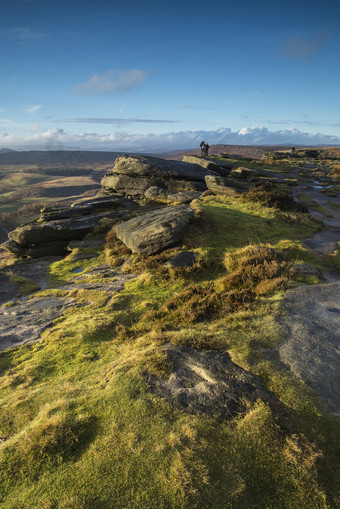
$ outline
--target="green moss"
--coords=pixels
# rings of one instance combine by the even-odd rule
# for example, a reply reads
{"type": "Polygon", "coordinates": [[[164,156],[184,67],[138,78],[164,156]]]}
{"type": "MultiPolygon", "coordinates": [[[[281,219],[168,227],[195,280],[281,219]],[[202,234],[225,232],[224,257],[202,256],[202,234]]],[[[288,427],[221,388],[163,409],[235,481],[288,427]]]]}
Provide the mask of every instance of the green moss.
{"type": "MultiPolygon", "coordinates": [[[[6,509],[39,507],[180,509],[215,508],[335,508],[339,505],[337,489],[339,481],[339,430],[314,401],[314,396],[301,383],[266,359],[264,350],[275,347],[284,337],[277,319],[281,293],[259,295],[254,307],[207,318],[201,323],[173,324],[166,329],[159,320],[148,320],[150,313],[159,311],[165,303],[192,286],[203,292],[210,288],[220,292],[227,272],[223,264],[227,252],[234,259],[249,243],[279,249],[287,263],[300,261],[318,263],[303,247],[300,239],[313,234],[320,224],[306,214],[288,214],[256,204],[243,203],[236,199],[207,198],[197,207],[199,215],[184,241],[185,246],[199,254],[199,262],[195,270],[174,275],[164,268],[164,261],[172,252],[146,260],[134,255],[134,265],[139,272],[120,293],[113,295],[101,291],[75,290],[71,292],[79,305],[71,308],[43,333],[41,342],[0,353],[0,438],[0,461],[2,476],[0,488],[0,505],[6,509]],[[220,422],[210,417],[184,413],[148,391],[145,374],[167,377],[172,369],[161,346],[168,341],[198,348],[215,348],[229,352],[235,362],[259,376],[262,384],[277,400],[271,407],[260,400],[245,413],[227,422],[220,422]]],[[[72,281],[77,275],[73,271],[78,268],[86,270],[104,262],[104,253],[93,259],[75,260],[76,251],[70,256],[50,266],[51,281],[61,284],[72,281]]],[[[61,288],[46,290],[39,295],[66,294],[61,288]]]]}
{"type": "Polygon", "coordinates": [[[40,287],[33,281],[26,277],[18,275],[12,271],[8,271],[6,274],[8,275],[10,281],[17,286],[18,286],[19,290],[22,295],[26,295],[34,292],[40,289],[40,287]]]}

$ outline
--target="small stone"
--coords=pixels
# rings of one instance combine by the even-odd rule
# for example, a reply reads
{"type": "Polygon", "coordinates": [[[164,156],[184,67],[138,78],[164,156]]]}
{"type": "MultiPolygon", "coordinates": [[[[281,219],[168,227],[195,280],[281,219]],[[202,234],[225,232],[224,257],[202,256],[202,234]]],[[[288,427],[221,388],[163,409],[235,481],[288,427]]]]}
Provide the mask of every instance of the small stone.
{"type": "Polygon", "coordinates": [[[192,252],[186,251],[182,251],[166,262],[165,266],[172,268],[191,267],[195,264],[196,254],[192,252]]]}

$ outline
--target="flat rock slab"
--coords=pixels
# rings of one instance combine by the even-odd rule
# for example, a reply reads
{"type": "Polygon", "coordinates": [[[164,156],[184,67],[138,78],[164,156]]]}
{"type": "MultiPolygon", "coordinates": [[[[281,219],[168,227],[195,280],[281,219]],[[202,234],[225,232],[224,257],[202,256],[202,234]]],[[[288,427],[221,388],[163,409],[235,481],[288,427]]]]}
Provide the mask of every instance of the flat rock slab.
{"type": "Polygon", "coordinates": [[[19,262],[9,266],[3,267],[0,271],[0,304],[7,301],[17,299],[21,294],[18,286],[10,281],[8,274],[9,273],[29,279],[42,289],[46,287],[46,280],[48,273],[48,269],[51,263],[63,259],[60,257],[49,257],[45,258],[42,258],[38,260],[27,260],[23,262],[19,262]]]}
{"type": "Polygon", "coordinates": [[[197,164],[172,160],[168,160],[160,158],[148,156],[131,156],[123,155],[117,158],[113,169],[113,173],[129,175],[147,176],[171,178],[190,180],[195,180],[204,181],[205,175],[214,173],[197,164]]]}
{"type": "Polygon", "coordinates": [[[125,222],[121,223],[114,227],[117,237],[130,249],[134,252],[146,255],[150,255],[155,254],[179,242],[184,235],[189,225],[190,218],[193,216],[194,212],[189,206],[185,205],[178,205],[155,210],[125,222]]]}
{"type": "Polygon", "coordinates": [[[67,308],[75,305],[75,300],[71,298],[47,297],[41,298],[34,298],[26,300],[20,300],[10,307],[4,306],[0,306],[0,350],[6,350],[20,345],[33,343],[39,341],[42,332],[46,329],[52,326],[54,320],[62,316],[67,308]]]}
{"type": "Polygon", "coordinates": [[[84,274],[80,273],[78,278],[73,281],[69,284],[59,287],[63,290],[68,291],[82,289],[95,291],[99,291],[109,293],[116,293],[122,291],[128,281],[134,279],[136,276],[133,274],[122,274],[112,275],[112,268],[110,276],[106,276],[99,273],[97,274],[98,278],[107,278],[107,280],[101,281],[91,281],[89,277],[95,277],[96,275],[95,273],[88,274],[86,273],[84,274]]]}
{"type": "Polygon", "coordinates": [[[289,368],[295,376],[302,380],[311,388],[316,391],[329,406],[334,414],[340,415],[340,281],[326,284],[301,286],[287,291],[283,303],[284,314],[282,321],[286,328],[286,340],[275,350],[280,362],[289,368]]]}
{"type": "Polygon", "coordinates": [[[332,254],[338,249],[338,245],[340,242],[340,230],[334,230],[326,229],[321,232],[316,233],[314,236],[304,241],[307,247],[321,254],[325,255],[332,254]]]}
{"type": "Polygon", "coordinates": [[[193,414],[208,414],[217,418],[228,419],[247,411],[247,403],[253,403],[259,398],[266,400],[272,399],[271,395],[262,389],[256,377],[233,363],[228,354],[212,350],[208,351],[196,350],[189,347],[177,346],[169,344],[164,347],[174,370],[167,381],[152,375],[148,375],[148,382],[151,392],[165,398],[176,407],[193,414]]]}
{"type": "Polygon", "coordinates": [[[232,181],[227,178],[212,176],[207,175],[205,178],[206,185],[209,191],[213,192],[215,194],[220,194],[230,196],[236,196],[243,192],[248,190],[248,187],[243,184],[236,183],[232,181]]]}
{"type": "Polygon", "coordinates": [[[43,208],[39,217],[45,221],[50,221],[58,219],[66,219],[83,215],[93,214],[109,210],[120,208],[130,208],[137,207],[137,204],[120,196],[112,194],[111,196],[94,198],[85,200],[79,200],[75,202],[69,207],[52,206],[43,208]]]}
{"type": "Polygon", "coordinates": [[[183,161],[185,162],[197,164],[208,170],[209,170],[223,177],[228,176],[232,168],[232,164],[225,163],[218,161],[212,161],[211,159],[207,159],[203,157],[200,157],[192,155],[183,155],[183,161]]]}

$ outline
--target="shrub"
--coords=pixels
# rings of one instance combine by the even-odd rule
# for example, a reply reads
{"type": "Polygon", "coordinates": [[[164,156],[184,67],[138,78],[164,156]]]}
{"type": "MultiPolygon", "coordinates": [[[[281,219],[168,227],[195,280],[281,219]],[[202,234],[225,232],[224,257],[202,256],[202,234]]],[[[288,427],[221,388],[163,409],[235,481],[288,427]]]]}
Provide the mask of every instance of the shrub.
{"type": "Polygon", "coordinates": [[[231,273],[226,276],[222,281],[223,288],[227,290],[234,288],[247,289],[257,295],[262,295],[286,288],[291,274],[291,264],[284,259],[283,253],[279,250],[263,246],[247,246],[247,247],[232,253],[226,253],[224,260],[224,265],[231,273]]]}
{"type": "Polygon", "coordinates": [[[254,187],[241,195],[241,200],[246,201],[257,202],[269,207],[284,211],[308,212],[308,209],[304,205],[296,203],[291,194],[278,188],[273,184],[268,182],[263,184],[258,184],[254,187]]]}

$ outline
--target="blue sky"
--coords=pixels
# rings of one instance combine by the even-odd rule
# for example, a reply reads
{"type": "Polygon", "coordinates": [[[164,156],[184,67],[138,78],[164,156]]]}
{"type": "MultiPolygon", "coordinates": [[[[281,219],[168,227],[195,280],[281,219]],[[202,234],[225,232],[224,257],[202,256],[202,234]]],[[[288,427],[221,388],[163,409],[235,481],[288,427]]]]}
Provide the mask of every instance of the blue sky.
{"type": "Polygon", "coordinates": [[[2,0],[0,11],[0,147],[53,149],[72,148],[111,150],[127,149],[142,150],[195,148],[203,138],[210,143],[245,144],[340,144],[340,65],[340,2],[331,0],[278,2],[261,0],[215,1],[130,1],[94,1],[2,0]]]}

